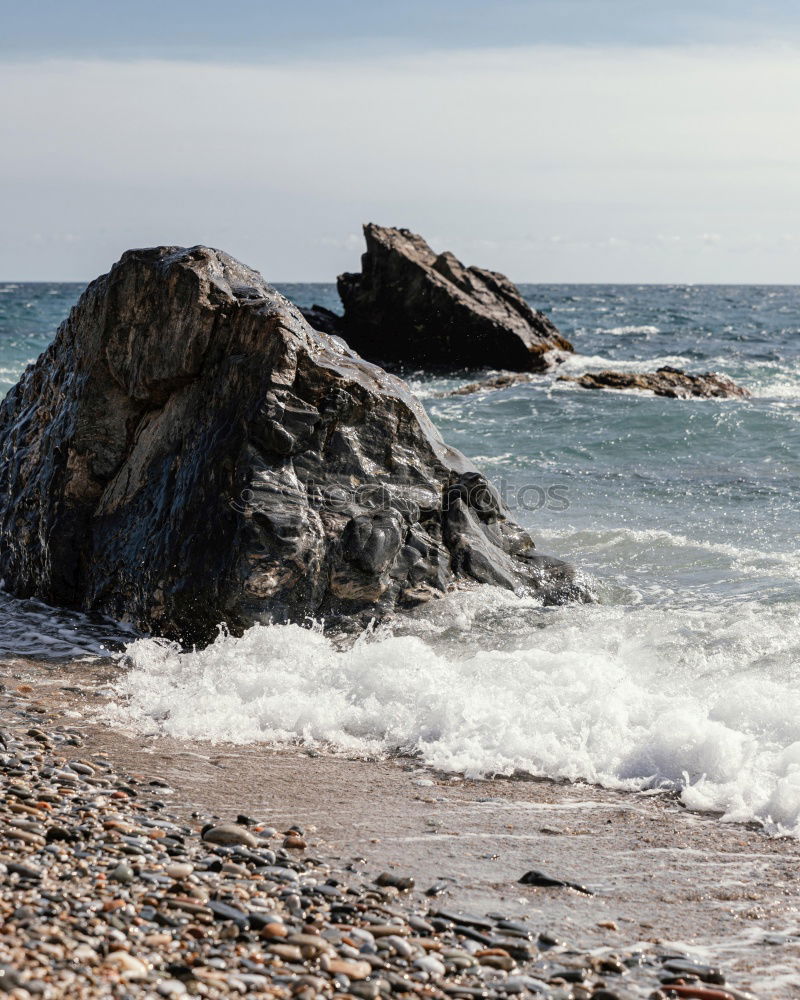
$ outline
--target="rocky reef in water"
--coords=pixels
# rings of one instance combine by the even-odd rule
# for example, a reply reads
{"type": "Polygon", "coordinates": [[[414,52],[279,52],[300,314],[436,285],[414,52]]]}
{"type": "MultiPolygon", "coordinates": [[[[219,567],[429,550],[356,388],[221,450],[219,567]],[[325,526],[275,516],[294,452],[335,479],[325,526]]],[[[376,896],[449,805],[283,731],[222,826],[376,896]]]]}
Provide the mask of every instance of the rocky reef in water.
{"type": "Polygon", "coordinates": [[[650,391],[659,396],[674,398],[747,398],[751,393],[724,374],[710,372],[695,375],[670,366],[662,366],[653,373],[620,372],[608,370],[576,376],[561,375],[557,381],[571,382],[583,388],[650,391]]]}
{"type": "Polygon", "coordinates": [[[340,331],[351,347],[370,361],[454,368],[502,368],[517,371],[539,371],[549,367],[548,352],[574,350],[549,319],[527,303],[510,280],[502,274],[477,267],[465,267],[451,252],[435,253],[422,237],[406,230],[369,224],[364,226],[367,248],[361,259],[362,272],[339,275],[338,290],[345,309],[340,331]]]}
{"type": "Polygon", "coordinates": [[[469,395],[479,392],[501,389],[533,381],[535,377],[528,373],[519,373],[504,372],[477,381],[471,382],[442,394],[444,396],[452,396],[469,395]]]}
{"type": "MultiPolygon", "coordinates": [[[[558,376],[558,381],[574,383],[583,388],[598,389],[623,389],[649,391],[661,396],[676,398],[748,398],[751,392],[732,381],[729,377],[719,373],[691,374],[679,369],[665,366],[652,373],[643,373],[604,371],[576,376],[558,376]]],[[[479,392],[496,390],[534,381],[536,376],[526,373],[503,372],[459,387],[441,395],[448,396],[470,395],[479,392]]]]}
{"type": "Polygon", "coordinates": [[[550,603],[587,597],[570,565],[538,553],[529,535],[511,520],[494,490],[463,455],[447,447],[404,382],[358,357],[339,341],[311,328],[296,308],[255,272],[217,249],[163,247],[126,252],[110,272],[90,284],[48,348],[0,404],[0,575],[8,592],[132,622],[149,631],[187,641],[208,641],[221,621],[237,632],[255,621],[334,617],[359,621],[426,601],[462,583],[481,583],[534,592],[550,603]]]}

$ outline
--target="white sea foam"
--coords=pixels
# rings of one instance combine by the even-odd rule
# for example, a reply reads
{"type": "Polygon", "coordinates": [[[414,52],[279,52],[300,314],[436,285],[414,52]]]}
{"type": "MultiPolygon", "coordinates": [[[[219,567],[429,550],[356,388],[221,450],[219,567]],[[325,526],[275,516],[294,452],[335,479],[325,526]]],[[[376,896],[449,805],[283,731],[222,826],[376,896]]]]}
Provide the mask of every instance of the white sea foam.
{"type": "Polygon", "coordinates": [[[663,782],[680,788],[686,806],[720,811],[731,820],[759,819],[773,829],[800,831],[800,620],[786,608],[750,604],[702,610],[591,606],[554,610],[487,590],[445,599],[421,617],[411,634],[370,634],[343,650],[316,629],[287,625],[255,626],[239,639],[223,635],[206,650],[182,653],[175,646],[149,638],[128,646],[128,668],[118,684],[119,701],[111,713],[113,721],[182,738],[277,744],[305,740],[364,754],[405,749],[435,768],[477,776],[522,772],[596,782],[612,787],[639,788],[663,782]]]}
{"type": "MultiPolygon", "coordinates": [[[[601,355],[559,354],[558,373],[580,373],[604,370],[628,371],[638,373],[652,372],[665,365],[680,368],[693,373],[712,371],[730,374],[730,359],[725,357],[710,357],[698,365],[697,361],[681,355],[670,355],[644,359],[630,360],[605,357],[601,355]]],[[[735,375],[735,379],[747,388],[755,399],[795,401],[800,398],[800,371],[792,367],[777,368],[773,363],[751,362],[744,373],[735,375]]],[[[631,332],[648,329],[644,327],[619,328],[605,333],[631,332]]]]}
{"type": "Polygon", "coordinates": [[[454,379],[438,378],[420,379],[422,378],[411,378],[407,379],[407,384],[414,395],[421,400],[436,398],[452,389],[454,384],[457,384],[454,379]]]}
{"type": "Polygon", "coordinates": [[[556,543],[552,548],[558,548],[558,543],[568,539],[569,545],[573,550],[588,549],[595,553],[608,553],[617,550],[629,557],[639,555],[642,550],[649,551],[657,550],[661,553],[672,551],[691,558],[693,553],[702,553],[720,557],[722,562],[730,569],[749,575],[758,575],[774,571],[789,579],[800,579],[800,553],[794,550],[773,552],[731,543],[694,539],[682,534],[660,529],[609,528],[602,530],[575,532],[571,530],[540,533],[540,541],[547,546],[551,541],[556,543]]]}
{"type": "MultiPolygon", "coordinates": [[[[606,357],[602,355],[569,354],[562,352],[549,352],[553,367],[550,375],[577,374],[607,370],[647,373],[652,372],[665,365],[683,369],[692,373],[712,371],[730,375],[730,359],[723,357],[712,357],[699,364],[696,360],[680,355],[666,355],[653,358],[632,360],[606,357]]],[[[793,402],[800,399],[800,372],[790,368],[776,369],[773,364],[752,363],[744,373],[734,373],[732,377],[750,391],[753,397],[758,399],[793,402]]],[[[450,378],[409,380],[410,389],[422,400],[438,398],[469,380],[450,378]]],[[[567,383],[559,383],[552,378],[542,374],[521,386],[548,390],[570,391],[572,387],[567,383]]],[[[655,327],[619,327],[603,332],[619,334],[650,330],[657,332],[655,327]]],[[[631,390],[619,390],[627,396],[631,390]]]]}
{"type": "Polygon", "coordinates": [[[752,394],[756,398],[794,401],[800,399],[800,374],[785,373],[758,384],[748,386],[752,394]]]}
{"type": "Polygon", "coordinates": [[[597,332],[615,335],[634,335],[641,334],[652,335],[660,333],[660,328],[652,325],[624,325],[606,329],[602,329],[597,332]]]}
{"type": "Polygon", "coordinates": [[[611,369],[618,371],[645,372],[651,372],[664,365],[692,370],[693,363],[690,359],[680,355],[670,355],[640,360],[626,360],[614,358],[609,358],[599,355],[559,354],[558,373],[569,372],[582,373],[588,371],[611,369]]]}

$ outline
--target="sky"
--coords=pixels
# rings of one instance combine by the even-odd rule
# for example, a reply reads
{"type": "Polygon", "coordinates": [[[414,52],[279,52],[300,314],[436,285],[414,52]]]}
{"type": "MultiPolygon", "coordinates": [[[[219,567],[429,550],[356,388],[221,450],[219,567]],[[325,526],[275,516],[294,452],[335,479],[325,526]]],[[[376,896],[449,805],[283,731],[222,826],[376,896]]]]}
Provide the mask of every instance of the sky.
{"type": "Polygon", "coordinates": [[[363,221],[409,227],[468,262],[503,271],[519,282],[799,282],[800,276],[800,6],[793,0],[756,3],[731,0],[390,0],[226,0],[147,0],[115,5],[95,0],[0,0],[0,280],[85,280],[103,272],[130,246],[207,244],[226,250],[276,281],[332,281],[340,271],[358,269],[363,221]]]}

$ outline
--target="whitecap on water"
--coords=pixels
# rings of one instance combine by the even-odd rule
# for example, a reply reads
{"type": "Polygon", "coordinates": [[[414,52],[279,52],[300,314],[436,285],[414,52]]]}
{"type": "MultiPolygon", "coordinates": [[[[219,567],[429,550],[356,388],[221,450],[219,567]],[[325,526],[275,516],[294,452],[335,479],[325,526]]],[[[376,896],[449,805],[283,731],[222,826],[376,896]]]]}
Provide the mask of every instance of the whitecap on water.
{"type": "Polygon", "coordinates": [[[596,332],[603,334],[608,334],[620,336],[625,335],[654,335],[660,333],[660,328],[652,325],[624,325],[610,328],[600,329],[596,332]]]}
{"type": "Polygon", "coordinates": [[[630,562],[640,561],[646,555],[656,553],[656,561],[663,561],[669,553],[689,559],[698,553],[715,557],[721,566],[755,576],[774,571],[789,579],[800,580],[800,554],[795,550],[772,552],[732,543],[693,538],[663,529],[606,528],[608,529],[578,531],[570,529],[540,533],[540,541],[546,546],[556,549],[566,547],[576,551],[589,549],[595,554],[616,553],[630,562]]]}
{"type": "Polygon", "coordinates": [[[787,374],[777,376],[758,384],[751,386],[751,392],[754,398],[795,401],[800,400],[800,374],[787,374]]]}
{"type": "Polygon", "coordinates": [[[541,610],[536,602],[487,591],[447,597],[399,634],[383,628],[343,648],[315,627],[256,625],[238,639],[224,634],[205,650],[183,652],[173,644],[146,638],[129,645],[111,721],[181,738],[283,744],[304,741],[362,754],[408,751],[436,769],[482,777],[519,772],[600,783],[610,787],[636,789],[664,784],[679,789],[687,807],[716,810],[732,820],[759,820],[772,829],[800,832],[800,623],[792,608],[747,603],[700,610],[646,606],[589,606],[541,610]]]}
{"type": "Polygon", "coordinates": [[[667,366],[690,369],[697,364],[690,359],[681,355],[670,355],[648,359],[628,360],[616,358],[610,358],[600,355],[564,354],[559,356],[560,360],[558,367],[558,373],[568,372],[581,374],[588,371],[595,371],[611,369],[617,371],[627,371],[639,373],[654,372],[658,367],[667,366]]]}

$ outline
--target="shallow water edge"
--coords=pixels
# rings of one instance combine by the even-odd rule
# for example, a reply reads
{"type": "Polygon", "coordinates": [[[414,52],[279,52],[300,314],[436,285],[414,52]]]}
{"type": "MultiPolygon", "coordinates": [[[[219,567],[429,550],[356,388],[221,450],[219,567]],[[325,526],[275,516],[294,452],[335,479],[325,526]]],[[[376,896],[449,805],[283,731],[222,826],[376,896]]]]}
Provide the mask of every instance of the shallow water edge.
{"type": "Polygon", "coordinates": [[[438,904],[475,911],[503,910],[581,949],[602,949],[637,942],[657,942],[725,966],[733,984],[765,997],[789,997],[800,985],[800,937],[797,919],[800,885],[795,877],[799,847],[794,838],[771,838],[752,826],[719,823],[714,817],[688,812],[669,794],[617,792],[583,784],[542,780],[470,780],[424,768],[406,758],[374,760],[289,747],[280,750],[147,735],[107,725],[100,721],[116,666],[92,667],[93,680],[87,683],[87,664],[66,668],[9,659],[2,664],[4,721],[26,720],[40,727],[68,724],[83,739],[82,757],[101,752],[120,771],[166,782],[173,790],[164,793],[170,810],[188,818],[198,809],[231,821],[240,813],[263,816],[279,830],[299,821],[310,833],[310,851],[368,870],[413,874],[420,888],[444,882],[438,904]],[[595,895],[520,886],[516,880],[531,867],[588,886],[595,895]]]}

